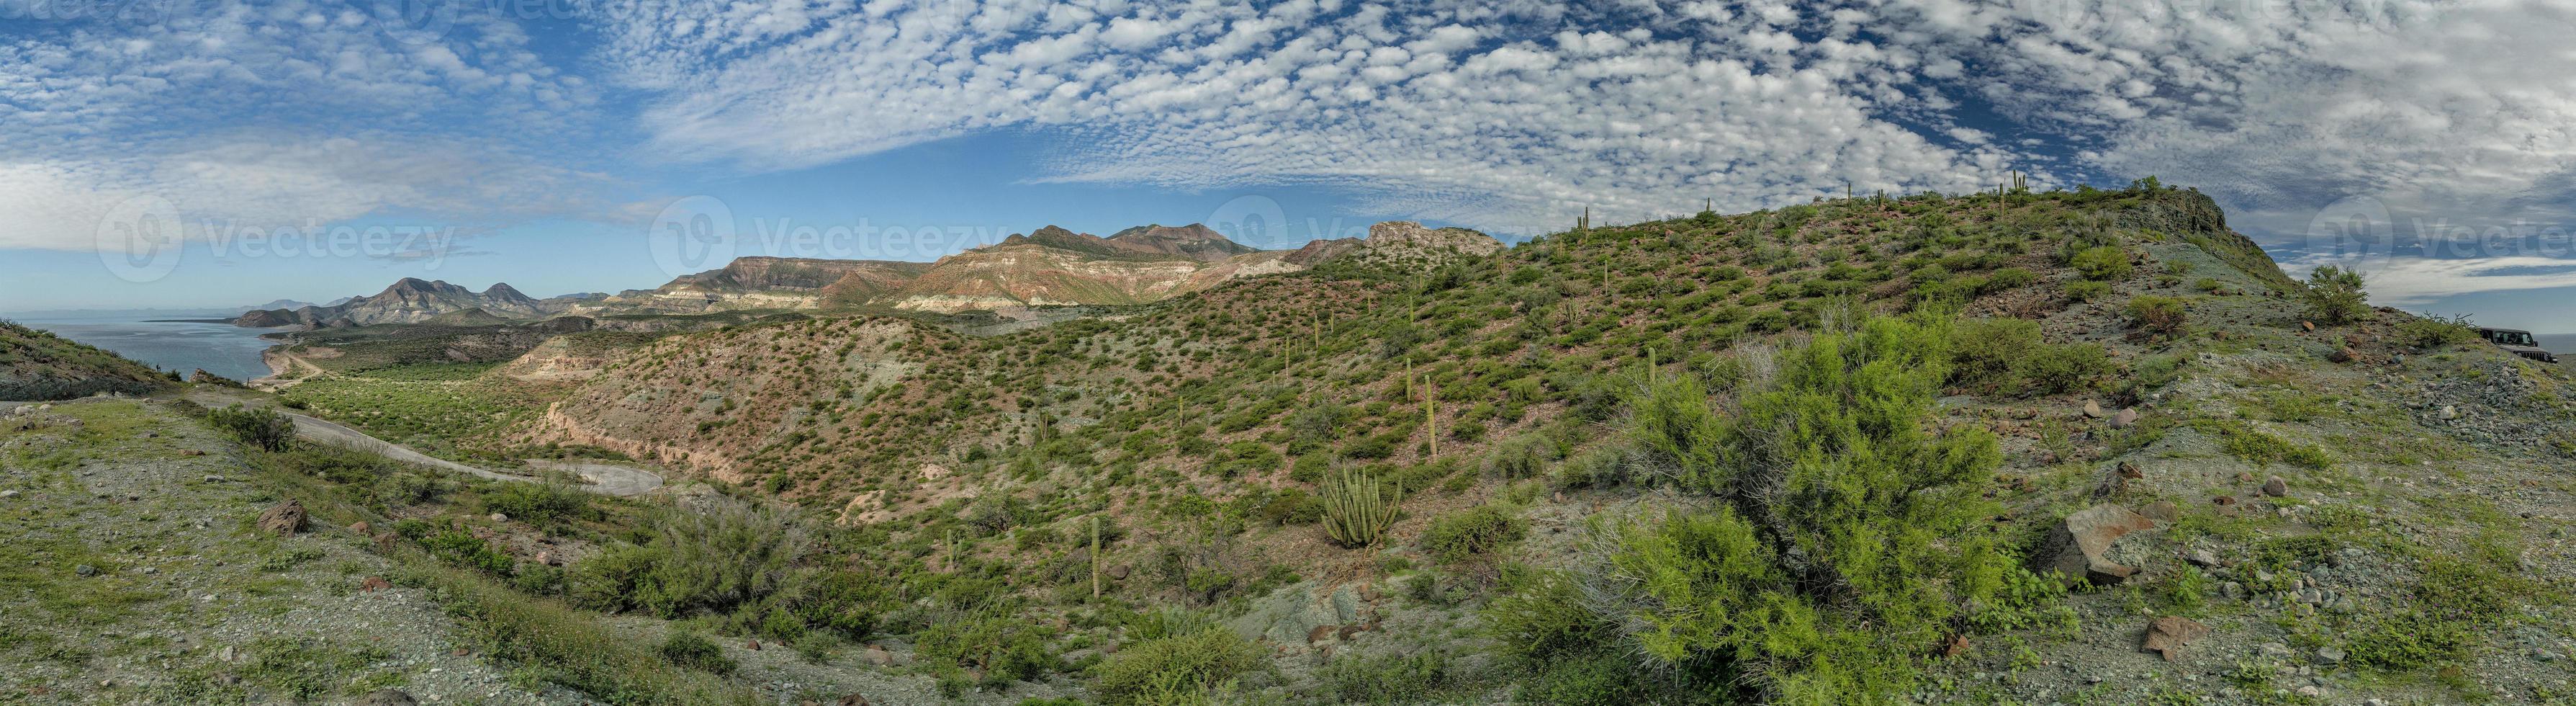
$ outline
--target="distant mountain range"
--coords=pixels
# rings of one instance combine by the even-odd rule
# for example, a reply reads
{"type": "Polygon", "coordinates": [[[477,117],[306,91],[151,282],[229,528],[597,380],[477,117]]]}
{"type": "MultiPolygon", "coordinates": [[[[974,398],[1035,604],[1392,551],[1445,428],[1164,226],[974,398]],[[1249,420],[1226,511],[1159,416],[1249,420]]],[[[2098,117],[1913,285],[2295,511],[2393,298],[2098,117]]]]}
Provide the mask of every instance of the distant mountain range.
{"type": "Polygon", "coordinates": [[[1317,241],[1297,250],[1262,250],[1234,242],[1203,225],[1134,227],[1103,237],[1050,226],[931,262],[760,257],[741,257],[716,270],[682,276],[654,289],[533,299],[502,283],[478,293],[446,282],[405,279],[377,294],[323,305],[264,307],[235,319],[242,326],[347,326],[546,318],[550,316],[634,313],[693,313],[761,309],[887,309],[950,313],[979,310],[1005,313],[1036,306],[1141,304],[1208,288],[1241,277],[1301,271],[1340,257],[1370,267],[1422,270],[1461,258],[1485,255],[1504,249],[1500,242],[1475,230],[1431,229],[1407,221],[1373,225],[1368,238],[1317,241]]]}

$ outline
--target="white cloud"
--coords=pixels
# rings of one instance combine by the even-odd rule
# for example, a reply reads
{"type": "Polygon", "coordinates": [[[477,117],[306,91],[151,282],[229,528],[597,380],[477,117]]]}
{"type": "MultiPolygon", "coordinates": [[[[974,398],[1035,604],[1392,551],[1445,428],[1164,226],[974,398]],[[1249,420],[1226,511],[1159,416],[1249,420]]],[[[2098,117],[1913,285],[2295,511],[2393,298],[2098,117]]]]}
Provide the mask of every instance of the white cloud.
{"type": "Polygon", "coordinates": [[[2372,304],[2402,308],[2415,308],[2460,295],[2576,287],[2576,260],[2532,255],[2507,255],[2460,259],[2415,257],[2388,258],[2357,261],[2329,256],[2302,258],[2283,265],[2285,270],[2301,278],[2321,265],[2347,266],[2363,272],[2372,304]]]}
{"type": "Polygon", "coordinates": [[[0,46],[0,136],[0,211],[14,214],[0,248],[89,249],[101,216],[128,199],[147,197],[170,202],[192,223],[212,218],[274,226],[337,221],[395,209],[458,220],[586,213],[604,177],[578,168],[559,134],[584,120],[593,95],[585,80],[561,74],[536,56],[519,26],[490,15],[463,13],[425,23],[394,23],[334,1],[157,5],[170,15],[28,19],[31,8],[0,2],[0,16],[23,22],[0,46]]]}

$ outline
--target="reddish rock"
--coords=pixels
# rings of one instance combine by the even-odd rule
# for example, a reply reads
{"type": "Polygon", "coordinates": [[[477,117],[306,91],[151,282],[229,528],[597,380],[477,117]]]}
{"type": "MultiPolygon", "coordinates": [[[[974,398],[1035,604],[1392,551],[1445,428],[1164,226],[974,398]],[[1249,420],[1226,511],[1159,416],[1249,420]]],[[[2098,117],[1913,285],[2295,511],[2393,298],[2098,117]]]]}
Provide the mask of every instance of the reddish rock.
{"type": "Polygon", "coordinates": [[[359,587],[360,592],[370,593],[391,588],[391,584],[386,579],[379,577],[368,577],[362,581],[359,587]]]}
{"type": "Polygon", "coordinates": [[[1967,652],[1970,648],[1969,639],[1964,635],[1955,635],[1944,642],[1940,652],[1943,657],[1956,657],[1967,652]]]}
{"type": "Polygon", "coordinates": [[[362,534],[368,533],[371,528],[371,524],[365,521],[361,521],[351,524],[349,529],[357,533],[362,534]]]}
{"type": "Polygon", "coordinates": [[[2218,496],[2213,499],[2213,503],[2217,505],[2224,506],[2232,505],[2236,502],[2236,498],[2232,496],[2218,496]]]}
{"type": "Polygon", "coordinates": [[[257,526],[263,531],[281,535],[290,535],[303,531],[307,524],[307,512],[299,502],[291,500],[264,511],[258,519],[257,526]]]}
{"type": "Polygon", "coordinates": [[[2270,497],[2285,497],[2288,490],[2285,480],[2278,476],[2271,476],[2261,488],[2263,494],[2270,497]]]}
{"type": "Polygon", "coordinates": [[[2130,532],[2154,528],[2153,520],[2118,505],[2101,504],[2069,515],[2053,527],[2033,559],[2041,572],[2055,571],[2067,582],[2088,581],[2099,584],[2119,583],[2136,572],[2135,568],[2119,564],[2108,559],[2108,554],[2114,542],[2130,532]]]}
{"type": "Polygon", "coordinates": [[[2185,645],[2209,634],[2210,630],[2207,626],[2186,618],[2169,616],[2158,619],[2149,627],[2142,650],[2159,653],[2168,662],[2180,660],[2185,645]]]}
{"type": "Polygon", "coordinates": [[[2132,463],[2124,461],[2118,464],[2118,473],[2121,478],[2132,479],[2139,479],[2143,478],[2143,474],[2142,470],[2132,463]]]}
{"type": "Polygon", "coordinates": [[[2142,415],[2134,408],[2123,408],[2111,418],[2111,425],[2115,428],[2127,428],[2136,424],[2142,415]]]}

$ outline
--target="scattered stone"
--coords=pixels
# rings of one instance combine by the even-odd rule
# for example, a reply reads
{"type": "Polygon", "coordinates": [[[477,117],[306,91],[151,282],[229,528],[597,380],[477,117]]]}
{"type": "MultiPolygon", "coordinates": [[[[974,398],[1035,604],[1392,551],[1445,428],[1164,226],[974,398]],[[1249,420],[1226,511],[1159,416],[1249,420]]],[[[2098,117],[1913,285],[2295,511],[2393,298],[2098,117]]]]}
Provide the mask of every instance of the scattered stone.
{"type": "Polygon", "coordinates": [[[489,514],[488,519],[493,522],[506,522],[510,519],[506,514],[497,512],[489,514]]]}
{"type": "Polygon", "coordinates": [[[2306,332],[2312,332],[2316,330],[2316,325],[2311,321],[2302,321],[2302,330],[2306,332]]]}
{"type": "Polygon", "coordinates": [[[2341,663],[2348,655],[2345,650],[2329,645],[2318,650],[2316,654],[2320,661],[2331,664],[2341,663]]]}
{"type": "Polygon", "coordinates": [[[863,696],[858,694],[851,694],[845,696],[838,700],[837,706],[871,706],[871,702],[863,696]]]}
{"type": "Polygon", "coordinates": [[[2213,499],[2213,503],[2217,505],[2224,506],[2232,505],[2236,502],[2236,498],[2232,496],[2218,496],[2213,499]]]}
{"type": "Polygon", "coordinates": [[[218,651],[217,658],[221,661],[230,663],[237,660],[239,654],[237,648],[230,646],[225,646],[218,651]]]}
{"type": "Polygon", "coordinates": [[[2288,493],[2288,488],[2284,479],[2278,476],[2271,476],[2261,488],[2264,495],[2271,497],[2284,497],[2288,493]]]}
{"type": "Polygon", "coordinates": [[[307,512],[300,502],[291,500],[266,510],[260,516],[256,525],[263,531],[281,535],[291,535],[304,530],[306,526],[307,512]]]}
{"type": "Polygon", "coordinates": [[[220,483],[228,481],[224,476],[218,475],[207,475],[202,477],[202,481],[208,483],[220,483]]]}
{"type": "Polygon", "coordinates": [[[762,651],[762,645],[758,639],[749,639],[745,645],[745,648],[751,651],[762,651]]]}
{"type": "Polygon", "coordinates": [[[2332,362],[2340,364],[2343,363],[2349,363],[2357,357],[2357,353],[2352,348],[2348,347],[2341,347],[2329,354],[2328,359],[2332,362]]]}
{"type": "Polygon", "coordinates": [[[2086,417],[2099,419],[2107,416],[2106,412],[2099,405],[2097,401],[2087,399],[2082,410],[2086,417]]]}
{"type": "Polygon", "coordinates": [[[2159,523],[2172,523],[2178,521],[2180,517],[2180,510],[2172,501],[2160,501],[2149,505],[2141,510],[2140,514],[2159,523]]]}
{"type": "Polygon", "coordinates": [[[2143,478],[2143,471],[2132,463],[2125,461],[2119,463],[2117,468],[2119,476],[2126,479],[2139,479],[2143,478]]]}
{"type": "Polygon", "coordinates": [[[1112,579],[1121,580],[1126,579],[1130,572],[1130,568],[1127,565],[1122,564],[1109,567],[1108,573],[1112,579]]]}
{"type": "Polygon", "coordinates": [[[362,534],[368,533],[371,528],[371,524],[366,521],[361,521],[351,524],[349,529],[355,532],[362,534]]]}
{"type": "Polygon", "coordinates": [[[381,577],[368,577],[362,581],[359,587],[360,592],[370,593],[391,588],[391,584],[385,579],[381,577]]]}
{"type": "Polygon", "coordinates": [[[2205,625],[2186,618],[2170,616],[2157,619],[2149,628],[2143,646],[2143,650],[2159,653],[2168,662],[2180,661],[2184,645],[2207,635],[2211,630],[2205,625]]]}
{"type": "Polygon", "coordinates": [[[2195,565],[2206,568],[2214,568],[2220,565],[2220,561],[2212,551],[2205,549],[2197,549],[2190,552],[2186,557],[2189,562],[2195,565]]]}
{"type": "Polygon", "coordinates": [[[408,693],[395,689],[381,689],[366,695],[356,702],[356,706],[417,706],[418,702],[408,693]]]}
{"type": "Polygon", "coordinates": [[[2142,415],[2134,408],[2123,408],[2111,418],[2111,427],[2116,428],[2127,428],[2136,424],[2142,415]]]}
{"type": "Polygon", "coordinates": [[[2458,419],[2461,415],[2455,406],[2451,405],[2443,405],[2439,410],[2437,414],[2438,418],[2442,420],[2453,420],[2458,419]]]}
{"type": "Polygon", "coordinates": [[[870,645],[864,652],[862,656],[867,663],[880,667],[888,667],[893,666],[894,660],[891,654],[881,646],[870,645]]]}
{"type": "Polygon", "coordinates": [[[2107,557],[2112,545],[2118,538],[2131,532],[2154,528],[2155,521],[2118,505],[2103,503],[2069,515],[2060,523],[2054,526],[2034,557],[2040,571],[2055,571],[2067,582],[2082,581],[2104,584],[2117,583],[2134,574],[2138,570],[2112,561],[2107,557]]]}
{"type": "Polygon", "coordinates": [[[0,499],[13,499],[18,497],[21,495],[20,491],[14,490],[0,490],[0,499]]]}
{"type": "Polygon", "coordinates": [[[80,576],[86,577],[98,575],[99,571],[96,567],[85,564],[79,564],[74,567],[74,573],[80,576]]]}

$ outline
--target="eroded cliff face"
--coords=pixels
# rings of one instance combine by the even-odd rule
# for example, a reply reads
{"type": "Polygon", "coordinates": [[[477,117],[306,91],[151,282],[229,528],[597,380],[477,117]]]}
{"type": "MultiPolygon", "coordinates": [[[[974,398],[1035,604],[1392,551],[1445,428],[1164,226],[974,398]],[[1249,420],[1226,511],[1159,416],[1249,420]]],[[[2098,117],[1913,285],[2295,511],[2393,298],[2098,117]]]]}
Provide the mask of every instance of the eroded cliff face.
{"type": "Polygon", "coordinates": [[[1319,241],[1296,251],[1264,251],[1236,243],[1202,225],[1135,227],[1105,238],[1050,226],[928,263],[803,259],[766,257],[742,258],[722,269],[683,277],[655,290],[629,292],[594,303],[576,304],[573,313],[603,313],[620,309],[688,313],[752,309],[873,308],[950,313],[974,310],[995,311],[1034,306],[1133,305],[1207,289],[1237,278],[1296,272],[1339,257],[1360,257],[1364,266],[1419,270],[1502,250],[1503,244],[1475,231],[1452,228],[1431,229],[1407,221],[1375,225],[1368,240],[1319,241]]]}
{"type": "Polygon", "coordinates": [[[591,445],[729,480],[739,480],[762,451],[790,435],[819,426],[859,423],[814,410],[838,408],[836,401],[860,397],[905,394],[905,384],[922,367],[920,352],[910,349],[921,333],[911,322],[895,319],[826,319],[717,330],[669,337],[595,362],[573,351],[541,349],[504,369],[510,374],[582,380],[580,386],[552,406],[529,433],[532,441],[591,445]]]}

